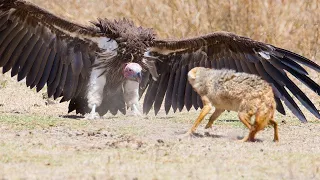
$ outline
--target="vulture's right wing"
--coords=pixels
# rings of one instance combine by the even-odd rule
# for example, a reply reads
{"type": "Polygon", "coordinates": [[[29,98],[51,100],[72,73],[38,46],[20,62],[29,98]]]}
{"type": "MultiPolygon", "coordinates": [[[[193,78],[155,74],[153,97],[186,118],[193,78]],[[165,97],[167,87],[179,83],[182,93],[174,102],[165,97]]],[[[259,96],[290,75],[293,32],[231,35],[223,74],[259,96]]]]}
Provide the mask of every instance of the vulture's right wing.
{"type": "Polygon", "coordinates": [[[287,76],[287,72],[294,76],[320,96],[320,88],[319,84],[310,79],[306,70],[300,64],[305,65],[313,69],[317,72],[320,72],[320,66],[306,58],[292,52],[267,44],[226,32],[218,32],[207,35],[183,40],[157,40],[145,55],[151,61],[155,61],[159,77],[157,82],[150,78],[144,102],[144,112],[148,113],[153,104],[156,113],[158,112],[164,99],[165,99],[164,105],[167,113],[172,107],[175,112],[177,109],[182,110],[184,106],[189,110],[192,106],[196,108],[201,107],[202,103],[199,97],[191,87],[187,80],[187,74],[190,69],[199,66],[218,69],[224,68],[233,69],[239,72],[243,72],[255,74],[260,76],[267,81],[272,84],[275,93],[278,112],[285,113],[284,109],[280,100],[280,98],[301,121],[306,121],[306,118],[294,100],[288,92],[288,90],[313,114],[320,119],[319,112],[310,100],[291,79],[287,76]]]}

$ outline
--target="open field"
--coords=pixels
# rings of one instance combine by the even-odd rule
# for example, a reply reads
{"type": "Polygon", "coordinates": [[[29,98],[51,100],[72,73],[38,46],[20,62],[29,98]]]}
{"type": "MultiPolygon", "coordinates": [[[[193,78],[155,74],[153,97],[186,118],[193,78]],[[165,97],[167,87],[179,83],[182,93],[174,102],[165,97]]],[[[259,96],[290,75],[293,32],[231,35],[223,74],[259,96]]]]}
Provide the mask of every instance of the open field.
{"type": "MultiPolygon", "coordinates": [[[[320,121],[315,119],[310,113],[305,112],[309,123],[302,124],[290,112],[285,116],[277,114],[276,120],[279,124],[280,143],[273,143],[273,128],[268,128],[257,134],[258,142],[250,143],[240,143],[236,140],[248,134],[248,130],[239,122],[236,114],[225,112],[215,124],[213,130],[204,130],[205,119],[198,129],[199,136],[190,140],[179,138],[191,126],[200,111],[190,111],[166,115],[162,112],[157,116],[150,114],[141,118],[122,115],[113,116],[108,114],[101,120],[88,121],[74,114],[67,114],[67,103],[59,103],[44,96],[45,90],[38,93],[25,87],[24,82],[17,82],[6,74],[0,76],[0,179],[320,179],[320,121]]],[[[271,0],[267,1],[233,0],[226,1],[202,0],[156,0],[121,0],[117,1],[109,0],[31,0],[35,3],[70,20],[87,24],[98,17],[118,18],[123,16],[131,19],[140,25],[154,28],[161,38],[173,38],[188,37],[220,30],[230,31],[285,48],[304,55],[320,64],[320,0],[301,1],[297,0],[271,0]]],[[[303,89],[320,110],[320,97],[302,85],[303,89]]],[[[320,74],[310,70],[310,76],[320,84],[320,74]]]]}
{"type": "Polygon", "coordinates": [[[225,113],[215,125],[213,130],[204,131],[204,122],[198,129],[199,137],[189,140],[180,138],[181,134],[185,132],[190,127],[198,112],[193,111],[166,115],[162,113],[158,117],[151,116],[140,118],[120,115],[116,116],[108,116],[100,120],[90,121],[79,118],[74,119],[63,117],[66,111],[56,109],[64,109],[65,104],[56,104],[48,106],[31,106],[28,113],[18,111],[9,113],[2,113],[0,117],[0,129],[2,134],[0,138],[0,178],[7,179],[103,179],[219,179],[320,179],[320,150],[319,146],[320,140],[320,121],[314,121],[303,125],[290,116],[277,116],[277,120],[280,124],[280,143],[273,143],[273,128],[268,128],[257,135],[259,142],[251,143],[241,143],[236,140],[248,134],[248,130],[237,120],[236,113],[225,113]],[[55,112],[45,112],[53,108],[55,112]]]}

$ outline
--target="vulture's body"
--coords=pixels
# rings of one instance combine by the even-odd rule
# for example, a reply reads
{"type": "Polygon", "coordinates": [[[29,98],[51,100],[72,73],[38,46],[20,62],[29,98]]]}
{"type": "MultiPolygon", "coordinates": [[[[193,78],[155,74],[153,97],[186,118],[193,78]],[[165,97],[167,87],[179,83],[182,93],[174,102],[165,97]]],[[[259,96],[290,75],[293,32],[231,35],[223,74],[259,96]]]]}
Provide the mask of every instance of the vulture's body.
{"type": "Polygon", "coordinates": [[[319,112],[307,96],[287,77],[287,71],[302,82],[319,95],[320,91],[320,86],[308,77],[308,73],[300,64],[306,65],[317,72],[320,72],[320,67],[308,59],[292,52],[267,44],[226,32],[219,32],[193,38],[180,40],[158,40],[151,29],[138,27],[128,20],[113,21],[105,19],[100,19],[91,26],[87,27],[72,23],[56,16],[30,3],[19,0],[0,0],[0,67],[3,67],[3,73],[11,70],[11,76],[17,75],[19,80],[26,78],[26,85],[32,88],[36,87],[38,92],[47,84],[48,95],[55,98],[62,97],[62,101],[70,101],[69,112],[74,110],[78,113],[85,114],[95,109],[100,115],[110,112],[115,115],[120,110],[123,114],[126,111],[122,85],[125,80],[123,73],[124,64],[131,62],[140,64],[144,69],[140,85],[139,94],[146,93],[142,110],[147,114],[153,106],[157,114],[163,102],[167,113],[172,107],[174,111],[178,110],[202,107],[202,103],[199,96],[194,92],[187,80],[187,72],[194,67],[199,66],[218,69],[224,68],[258,75],[270,83],[274,91],[278,111],[284,114],[283,101],[294,114],[302,121],[307,121],[300,109],[288,92],[289,91],[313,114],[320,119],[319,112]]]}

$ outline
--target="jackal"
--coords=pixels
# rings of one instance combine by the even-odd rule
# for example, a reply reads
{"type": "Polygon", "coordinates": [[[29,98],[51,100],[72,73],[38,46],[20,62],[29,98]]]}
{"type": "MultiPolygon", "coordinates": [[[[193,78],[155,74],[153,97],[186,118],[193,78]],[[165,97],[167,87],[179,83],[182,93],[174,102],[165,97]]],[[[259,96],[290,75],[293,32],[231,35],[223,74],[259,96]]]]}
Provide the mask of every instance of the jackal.
{"type": "Polygon", "coordinates": [[[214,105],[216,111],[211,115],[210,119],[205,128],[211,128],[214,121],[226,110],[238,112],[238,116],[242,123],[250,130],[249,135],[243,138],[242,141],[254,141],[255,134],[259,131],[263,129],[269,124],[273,125],[274,129],[274,141],[279,141],[277,124],[274,120],[274,113],[276,108],[276,104],[272,87],[265,81],[256,75],[244,73],[239,73],[232,70],[228,70],[224,69],[220,70],[208,69],[209,68],[196,67],[189,71],[188,76],[188,80],[193,88],[201,97],[204,106],[199,116],[193,126],[188,132],[189,135],[193,134],[200,123],[209,112],[214,105]],[[255,114],[255,120],[253,124],[251,124],[251,117],[255,114]]]}

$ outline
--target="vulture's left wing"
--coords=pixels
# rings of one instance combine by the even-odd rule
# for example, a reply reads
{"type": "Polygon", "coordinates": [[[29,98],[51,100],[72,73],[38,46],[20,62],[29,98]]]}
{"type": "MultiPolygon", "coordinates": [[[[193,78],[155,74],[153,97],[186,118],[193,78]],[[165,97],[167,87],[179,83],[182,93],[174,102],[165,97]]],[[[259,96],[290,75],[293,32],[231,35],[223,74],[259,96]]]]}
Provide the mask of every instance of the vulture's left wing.
{"type": "MultiPolygon", "coordinates": [[[[26,79],[26,85],[32,88],[36,87],[38,92],[47,84],[48,95],[55,98],[63,96],[62,101],[66,101],[76,97],[86,88],[88,79],[90,75],[91,67],[96,55],[95,53],[99,52],[100,48],[109,48],[104,46],[112,43],[109,38],[104,37],[92,29],[67,21],[52,14],[30,3],[20,0],[0,0],[0,67],[2,67],[4,73],[10,70],[12,76],[18,75],[18,80],[26,79]]],[[[71,107],[72,110],[78,107],[71,107]]]]}
{"type": "Polygon", "coordinates": [[[144,112],[148,113],[154,104],[155,113],[158,113],[164,98],[165,100],[164,106],[167,113],[172,107],[175,112],[178,108],[181,111],[185,105],[188,111],[192,106],[196,108],[201,107],[202,103],[199,96],[195,92],[187,80],[187,72],[194,67],[200,66],[218,69],[225,68],[248,73],[257,74],[272,84],[275,93],[278,111],[284,114],[285,112],[280,99],[283,100],[290,110],[302,121],[306,121],[305,116],[288,92],[289,91],[313,114],[318,118],[320,118],[319,112],[310,100],[291,79],[287,76],[287,72],[291,74],[298,79],[320,96],[320,88],[319,84],[310,79],[307,72],[301,65],[302,64],[307,66],[320,73],[320,66],[310,60],[292,52],[270,45],[256,41],[230,33],[224,32],[219,32],[204,36],[188,39],[176,41],[157,40],[154,44],[145,54],[145,58],[155,62],[159,76],[157,81],[150,79],[144,101],[144,112]]]}

